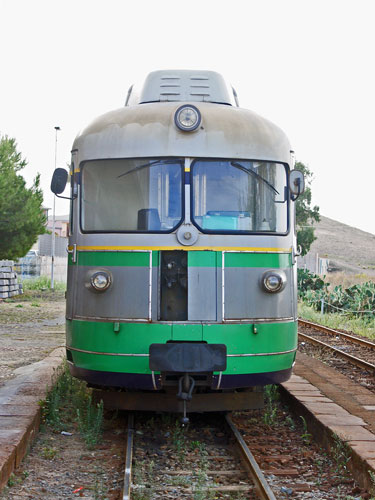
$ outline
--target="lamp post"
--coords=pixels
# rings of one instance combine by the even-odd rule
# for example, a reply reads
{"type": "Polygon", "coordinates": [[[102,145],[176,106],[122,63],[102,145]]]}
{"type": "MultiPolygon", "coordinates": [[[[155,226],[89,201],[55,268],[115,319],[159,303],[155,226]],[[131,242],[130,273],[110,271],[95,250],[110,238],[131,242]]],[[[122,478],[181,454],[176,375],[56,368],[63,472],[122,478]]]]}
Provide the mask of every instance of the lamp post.
{"type": "MultiPolygon", "coordinates": [[[[53,206],[52,227],[52,235],[51,256],[51,289],[54,290],[54,270],[55,248],[55,204],[56,196],[54,193],[53,200],[53,206]]],[[[56,170],[57,158],[57,133],[61,130],[59,126],[55,126],[55,168],[56,170]]]]}

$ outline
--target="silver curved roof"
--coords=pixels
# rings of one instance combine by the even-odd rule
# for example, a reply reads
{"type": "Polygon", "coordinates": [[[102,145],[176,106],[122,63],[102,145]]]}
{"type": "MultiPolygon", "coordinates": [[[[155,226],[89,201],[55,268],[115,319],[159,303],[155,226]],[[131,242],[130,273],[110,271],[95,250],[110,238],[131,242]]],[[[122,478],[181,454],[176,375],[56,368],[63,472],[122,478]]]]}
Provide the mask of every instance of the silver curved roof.
{"type": "Polygon", "coordinates": [[[290,164],[290,144],[284,132],[274,124],[251,111],[227,105],[201,102],[193,104],[201,111],[202,121],[200,128],[193,132],[182,132],[175,126],[174,119],[175,112],[184,103],[180,102],[159,102],[125,107],[109,112],[97,118],[78,135],[72,149],[78,149],[79,162],[87,159],[166,156],[212,157],[221,158],[236,158],[285,162],[290,164]]]}
{"type": "Polygon", "coordinates": [[[160,70],[149,73],[143,85],[139,100],[135,101],[130,98],[129,103],[137,104],[155,102],[163,102],[167,101],[174,102],[178,101],[201,102],[211,102],[231,105],[235,105],[233,91],[218,72],[210,71],[183,70],[160,70]]]}

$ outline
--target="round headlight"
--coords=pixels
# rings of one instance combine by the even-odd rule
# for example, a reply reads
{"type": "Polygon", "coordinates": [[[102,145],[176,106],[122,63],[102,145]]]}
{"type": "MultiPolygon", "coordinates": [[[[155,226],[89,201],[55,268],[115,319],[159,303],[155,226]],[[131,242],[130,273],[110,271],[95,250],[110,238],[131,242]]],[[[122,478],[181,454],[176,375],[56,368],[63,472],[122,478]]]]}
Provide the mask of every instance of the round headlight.
{"type": "Polygon", "coordinates": [[[111,278],[109,274],[103,271],[99,271],[92,275],[90,279],[91,286],[97,291],[103,291],[107,290],[111,283],[111,278]]]}
{"type": "Polygon", "coordinates": [[[278,292],[284,289],[286,282],[286,274],[282,271],[267,271],[262,278],[262,282],[263,286],[266,291],[271,293],[278,292]]]}
{"type": "Polygon", "coordinates": [[[196,130],[199,126],[201,122],[201,115],[199,110],[195,106],[191,105],[185,105],[178,108],[175,114],[175,123],[177,127],[181,130],[186,131],[191,131],[196,130]]]}

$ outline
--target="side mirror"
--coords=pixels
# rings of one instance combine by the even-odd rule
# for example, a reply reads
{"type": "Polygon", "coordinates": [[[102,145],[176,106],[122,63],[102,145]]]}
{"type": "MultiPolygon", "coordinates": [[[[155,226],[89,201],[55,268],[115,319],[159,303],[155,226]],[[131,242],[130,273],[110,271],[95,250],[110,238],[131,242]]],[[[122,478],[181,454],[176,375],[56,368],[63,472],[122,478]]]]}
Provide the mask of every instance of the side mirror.
{"type": "Polygon", "coordinates": [[[68,173],[65,169],[61,168],[58,168],[54,171],[51,183],[51,191],[56,195],[58,195],[62,193],[65,189],[67,182],[68,177],[68,173]]]}
{"type": "Polygon", "coordinates": [[[293,170],[290,172],[289,179],[289,186],[291,194],[292,200],[295,201],[298,197],[298,196],[304,192],[305,188],[304,173],[298,170],[293,170]]]}

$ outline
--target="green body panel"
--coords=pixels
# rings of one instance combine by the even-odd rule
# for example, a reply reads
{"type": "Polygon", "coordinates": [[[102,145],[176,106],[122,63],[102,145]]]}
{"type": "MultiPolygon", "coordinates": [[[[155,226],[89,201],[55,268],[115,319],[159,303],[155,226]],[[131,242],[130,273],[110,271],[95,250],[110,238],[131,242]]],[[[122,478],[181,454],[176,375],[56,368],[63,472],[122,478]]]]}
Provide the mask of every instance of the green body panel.
{"type": "Polygon", "coordinates": [[[145,252],[107,251],[94,251],[92,252],[78,252],[78,265],[89,266],[103,266],[107,267],[114,266],[142,266],[149,267],[149,252],[145,252]]]}
{"type": "Polygon", "coordinates": [[[221,267],[221,263],[222,259],[221,260],[222,253],[214,251],[188,251],[188,266],[197,267],[221,267]]]}
{"type": "Polygon", "coordinates": [[[172,329],[172,339],[175,341],[203,341],[203,328],[201,324],[173,324],[172,329]]]}
{"type": "Polygon", "coordinates": [[[121,353],[148,354],[149,346],[152,343],[164,343],[172,339],[172,324],[128,323],[119,323],[119,332],[115,332],[115,322],[101,322],[74,320],[72,321],[67,321],[67,345],[84,350],[99,352],[121,353]]]}
{"type": "Polygon", "coordinates": [[[224,263],[225,267],[257,267],[262,268],[266,267],[273,268],[284,268],[291,267],[291,254],[261,253],[249,253],[229,252],[224,254],[225,258],[224,263]]]}
{"type": "Polygon", "coordinates": [[[149,357],[136,357],[114,356],[110,356],[96,355],[79,352],[72,352],[74,363],[77,367],[89,370],[108,372],[126,373],[145,374],[151,374],[149,367],[149,357]]]}
{"type": "MultiPolygon", "coordinates": [[[[125,251],[82,251],[77,253],[77,260],[76,264],[72,263],[72,254],[68,255],[68,265],[97,266],[111,267],[114,266],[149,266],[149,252],[125,251]]],[[[224,254],[225,260],[225,267],[236,267],[285,268],[292,267],[291,254],[240,252],[228,252],[224,254]]],[[[188,255],[188,266],[199,267],[222,267],[222,251],[205,251],[187,251],[188,255]]],[[[152,266],[159,266],[160,251],[152,251],[152,266]]]]}
{"type": "MultiPolygon", "coordinates": [[[[67,346],[76,349],[101,353],[138,354],[148,354],[150,343],[164,343],[170,340],[203,340],[209,343],[222,343],[227,345],[227,354],[247,354],[268,353],[291,350],[297,347],[297,322],[265,324],[256,325],[258,334],[253,333],[253,324],[213,324],[209,325],[191,324],[120,323],[120,332],[115,332],[116,327],[114,322],[96,322],[75,320],[67,322],[67,346]]],[[[150,373],[147,356],[122,356],[84,353],[72,350],[73,361],[78,367],[102,371],[134,373],[150,373]]],[[[290,368],[295,358],[295,352],[291,353],[269,356],[227,357],[227,369],[224,374],[237,374],[271,372],[290,368]]]]}
{"type": "Polygon", "coordinates": [[[207,324],[203,326],[203,339],[208,343],[221,343],[227,345],[227,354],[240,354],[247,353],[256,354],[261,353],[286,351],[297,347],[297,323],[292,322],[288,323],[268,323],[255,325],[257,333],[254,333],[254,324],[207,324]]]}

